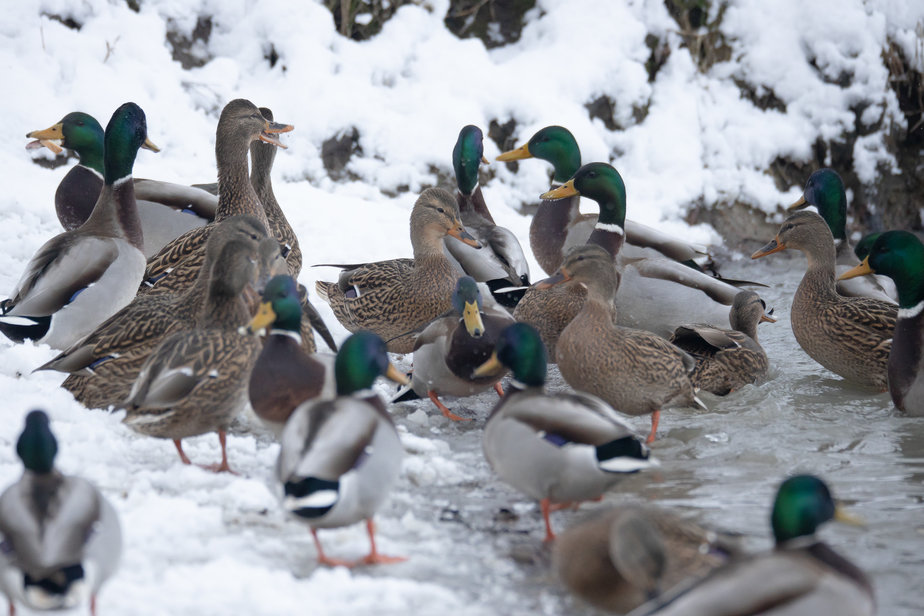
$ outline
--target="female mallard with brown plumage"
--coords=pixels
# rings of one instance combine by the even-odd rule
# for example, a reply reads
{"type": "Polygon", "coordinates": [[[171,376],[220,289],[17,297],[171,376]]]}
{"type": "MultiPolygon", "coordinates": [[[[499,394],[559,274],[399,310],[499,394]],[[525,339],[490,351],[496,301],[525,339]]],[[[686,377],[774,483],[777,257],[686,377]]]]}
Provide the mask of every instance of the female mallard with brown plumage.
{"type": "Polygon", "coordinates": [[[610,254],[597,245],[587,244],[571,250],[556,275],[535,284],[539,290],[572,281],[587,287],[587,297],[580,311],[561,333],[557,346],[558,365],[563,378],[574,388],[598,396],[621,412],[631,415],[653,414],[648,442],[654,441],[661,409],[667,407],[703,405],[695,396],[690,376],[696,362],[690,355],[654,333],[615,325],[614,300],[619,282],[610,254]]]}
{"type": "MultiPolygon", "coordinates": [[[[840,275],[859,264],[859,259],[852,249],[846,232],[847,212],[847,198],[844,184],[838,173],[829,167],[814,171],[805,184],[803,195],[794,203],[788,207],[789,212],[814,205],[819,214],[826,222],[833,235],[835,248],[836,273],[840,275]]],[[[869,297],[892,303],[898,298],[895,287],[887,277],[871,275],[846,279],[837,279],[836,284],[837,292],[841,295],[852,297],[869,297]]]]}
{"type": "MultiPolygon", "coordinates": [[[[251,216],[233,216],[222,221],[208,239],[205,262],[195,282],[185,293],[178,295],[164,293],[141,295],[101,325],[92,333],[42,366],[37,370],[54,370],[71,373],[61,386],[73,394],[76,399],[89,408],[103,408],[120,403],[126,399],[145,359],[164,338],[176,332],[192,328],[205,316],[202,312],[214,280],[221,278],[227,279],[239,275],[230,269],[234,258],[223,264],[224,248],[232,241],[241,247],[234,250],[259,250],[264,241],[272,244],[260,222],[251,216]]],[[[243,314],[249,309],[245,298],[239,294],[236,299],[243,314]]],[[[279,254],[278,245],[265,247],[279,254]]],[[[279,265],[273,260],[260,266],[279,265]]],[[[221,290],[226,286],[218,285],[214,289],[221,290]]],[[[258,272],[264,275],[276,273],[258,272]]]]}
{"type": "Polygon", "coordinates": [[[755,292],[741,291],[735,299],[729,315],[731,330],[718,328],[707,324],[694,324],[678,327],[669,341],[690,354],[696,359],[696,367],[690,377],[694,387],[719,395],[725,395],[746,384],[753,383],[767,374],[769,364],[766,353],[757,341],[757,326],[759,322],[776,322],[765,312],[766,305],[755,292]]]}
{"type": "MultiPolygon", "coordinates": [[[[429,398],[447,418],[457,421],[470,419],[453,414],[439,399],[440,395],[466,397],[494,388],[501,397],[503,393],[499,383],[508,370],[501,368],[491,373],[475,377],[472,373],[490,357],[501,331],[514,322],[514,318],[500,308],[485,310],[480,290],[473,277],[465,276],[458,280],[451,299],[453,308],[451,313],[434,320],[417,336],[414,349],[411,387],[417,396],[429,398]]],[[[400,395],[394,401],[403,400],[400,395]]]]}
{"type": "Polygon", "coordinates": [[[476,375],[493,373],[503,366],[509,368],[513,374],[507,393],[495,406],[485,425],[483,443],[485,457],[500,479],[532,498],[539,500],[545,525],[545,541],[555,539],[550,520],[552,507],[598,498],[627,474],[657,465],[647,449],[611,407],[597,397],[579,392],[547,393],[544,387],[547,369],[545,350],[537,331],[526,323],[515,323],[502,331],[490,359],[475,371],[476,375]]]}
{"type": "Polygon", "coordinates": [[[262,347],[259,338],[237,331],[250,320],[250,311],[240,300],[241,293],[256,274],[257,248],[250,243],[235,240],[225,244],[218,261],[219,266],[227,268],[229,276],[213,276],[209,283],[209,293],[201,308],[200,317],[194,329],[175,333],[163,340],[145,361],[122,408],[126,409],[124,423],[136,431],[153,437],[173,439],[183,464],[190,464],[181,447],[181,439],[210,432],[218,432],[222,454],[221,463],[213,468],[217,471],[229,471],[225,443],[227,430],[231,422],[248,405],[247,385],[251,369],[262,347]]]}
{"type": "Polygon", "coordinates": [[[553,568],[558,577],[571,592],[600,609],[621,613],[625,613],[689,578],[699,578],[740,552],[739,539],[727,533],[716,532],[659,507],[636,504],[622,504],[614,507],[570,528],[558,536],[552,551],[553,568]]]}
{"type": "Polygon", "coordinates": [[[460,220],[454,196],[440,188],[427,188],[418,198],[411,213],[410,227],[414,259],[396,259],[356,265],[337,265],[344,269],[337,282],[317,281],[316,289],[321,298],[329,304],[340,323],[351,332],[366,328],[387,341],[389,352],[406,353],[412,352],[416,331],[451,308],[451,295],[459,274],[444,253],[443,238],[448,235],[474,246],[479,245],[466,231],[460,220]]]}
{"type": "Polygon", "coordinates": [[[843,297],[835,290],[835,248],[832,234],[824,220],[815,212],[798,212],[786,218],[774,239],[751,256],[755,259],[790,248],[802,251],[808,259],[808,268],[794,295],[790,319],[795,339],[810,357],[829,370],[854,383],[883,390],[887,387],[887,365],[898,309],[895,304],[866,297],[843,297]]]}
{"type": "Polygon", "coordinates": [[[215,224],[232,215],[244,214],[256,217],[264,226],[268,227],[267,217],[248,175],[248,150],[254,140],[260,140],[274,145],[284,147],[274,135],[293,130],[293,126],[267,121],[253,103],[244,99],[237,99],[228,103],[223,109],[217,126],[215,146],[219,186],[219,203],[213,223],[192,230],[175,239],[149,260],[144,275],[144,280],[139,292],[183,292],[195,281],[205,256],[205,243],[215,224]]]}
{"type": "Polygon", "coordinates": [[[914,234],[906,231],[886,231],[875,240],[863,262],[852,270],[842,274],[842,279],[872,273],[876,273],[888,276],[894,280],[899,296],[899,308],[888,363],[888,385],[893,402],[897,408],[912,416],[924,415],[924,313],[924,246],[914,234]]]}
{"type": "Polygon", "coordinates": [[[248,388],[249,400],[255,414],[278,436],[292,412],[302,403],[315,399],[332,399],[336,393],[333,366],[334,355],[306,353],[301,343],[301,324],[303,319],[296,282],[290,275],[277,275],[267,283],[258,312],[247,327],[251,332],[268,329],[262,348],[251,373],[248,388]]]}

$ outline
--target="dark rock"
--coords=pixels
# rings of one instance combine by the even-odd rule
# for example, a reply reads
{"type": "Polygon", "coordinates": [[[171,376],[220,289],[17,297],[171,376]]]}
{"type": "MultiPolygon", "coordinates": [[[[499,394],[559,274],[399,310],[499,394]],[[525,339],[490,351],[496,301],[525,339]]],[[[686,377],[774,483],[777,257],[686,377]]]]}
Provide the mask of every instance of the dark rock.
{"type": "Polygon", "coordinates": [[[58,22],[70,29],[78,31],[82,28],[82,24],[70,16],[65,16],[43,12],[40,14],[50,20],[58,22]]]}
{"type": "Polygon", "coordinates": [[[459,38],[479,38],[488,49],[502,46],[519,40],[524,24],[524,15],[535,7],[535,0],[451,0],[449,10],[444,20],[445,26],[459,38]]]}
{"type": "Polygon", "coordinates": [[[210,16],[199,16],[192,32],[188,34],[177,29],[177,23],[173,20],[168,20],[166,37],[171,49],[172,58],[180,63],[184,70],[204,66],[212,57],[207,48],[213,25],[210,16]]]}
{"type": "Polygon", "coordinates": [[[362,149],[359,143],[359,131],[355,126],[350,129],[347,129],[328,139],[322,144],[321,153],[322,161],[330,177],[335,180],[339,180],[345,177],[345,169],[350,159],[354,154],[362,155],[362,149]]]}

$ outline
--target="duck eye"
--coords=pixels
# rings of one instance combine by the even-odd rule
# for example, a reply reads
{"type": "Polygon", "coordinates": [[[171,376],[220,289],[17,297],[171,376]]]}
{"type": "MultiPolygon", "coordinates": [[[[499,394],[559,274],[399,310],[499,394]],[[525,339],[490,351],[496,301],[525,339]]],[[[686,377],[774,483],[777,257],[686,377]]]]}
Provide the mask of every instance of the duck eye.
{"type": "Polygon", "coordinates": [[[442,207],[438,207],[437,210],[439,213],[444,214],[445,212],[445,211],[442,207]]]}
{"type": "Polygon", "coordinates": [[[785,225],[784,225],[782,230],[785,231],[792,229],[794,226],[793,224],[789,223],[785,225]]]}

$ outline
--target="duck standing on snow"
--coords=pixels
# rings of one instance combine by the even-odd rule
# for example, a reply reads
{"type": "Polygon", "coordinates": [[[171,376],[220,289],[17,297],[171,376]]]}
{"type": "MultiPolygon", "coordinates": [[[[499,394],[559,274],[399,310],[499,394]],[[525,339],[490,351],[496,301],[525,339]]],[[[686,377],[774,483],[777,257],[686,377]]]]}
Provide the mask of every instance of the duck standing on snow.
{"type": "Polygon", "coordinates": [[[835,245],[829,227],[819,215],[811,211],[794,213],[784,221],[774,239],[752,255],[753,260],[790,248],[802,251],[808,259],[808,268],[794,295],[791,313],[791,324],[796,340],[809,356],[824,367],[849,381],[884,391],[887,385],[887,366],[898,309],[895,304],[867,297],[845,297],[837,293],[835,286],[835,245]]]}
{"type": "MultiPolygon", "coordinates": [[[[836,261],[836,273],[840,275],[859,264],[859,259],[852,249],[846,233],[847,207],[846,191],[842,179],[833,169],[824,168],[813,172],[806,183],[802,196],[787,209],[792,211],[814,206],[827,224],[834,238],[836,261]]],[[[849,297],[869,297],[894,304],[898,296],[894,285],[884,276],[867,275],[848,279],[838,279],[836,283],[837,293],[849,297]]]]}
{"type": "Polygon", "coordinates": [[[407,378],[390,364],[384,342],[372,332],[362,331],[352,335],[342,345],[335,362],[337,397],[332,400],[319,400],[300,406],[290,418],[283,432],[276,471],[284,491],[283,505],[286,510],[310,526],[317,550],[319,563],[332,566],[353,564],[330,558],[323,552],[316,529],[350,525],[365,519],[371,546],[370,553],[357,564],[369,564],[398,562],[405,559],[386,556],[377,552],[372,516],[386,498],[400,471],[403,450],[394,425],[381,397],[370,389],[380,374],[401,384],[407,384],[407,378]]]}
{"type": "Polygon", "coordinates": [[[766,305],[755,292],[741,291],[735,299],[729,317],[732,329],[722,329],[706,324],[694,324],[678,327],[669,341],[696,358],[696,367],[691,375],[691,380],[695,388],[704,390],[719,395],[725,395],[746,384],[753,383],[765,376],[769,368],[768,356],[757,340],[757,325],[761,322],[776,322],[765,312],[766,305]]]}
{"type": "Polygon", "coordinates": [[[11,298],[1,302],[0,331],[16,343],[29,338],[60,350],[65,350],[133,299],[145,268],[144,241],[132,181],[132,169],[138,150],[147,139],[145,114],[135,103],[125,103],[114,112],[105,132],[105,183],[89,218],[78,229],[61,233],[43,245],[31,259],[11,298]]]}
{"type": "Polygon", "coordinates": [[[842,279],[873,273],[889,276],[895,283],[899,298],[899,308],[888,361],[888,385],[893,402],[897,408],[912,416],[924,416],[924,358],[921,353],[924,348],[924,246],[914,234],[901,230],[883,232],[873,243],[868,254],[861,264],[841,275],[842,279]]]}
{"type": "Polygon", "coordinates": [[[474,125],[466,125],[460,132],[453,151],[453,164],[458,190],[456,197],[461,220],[467,231],[481,244],[482,249],[475,248],[450,236],[445,239],[446,249],[459,263],[463,271],[477,281],[486,283],[496,300],[504,306],[513,307],[523,294],[522,286],[530,284],[528,263],[518,240],[510,230],[496,225],[492,216],[486,205],[478,179],[479,164],[486,161],[483,155],[484,148],[482,131],[474,125]],[[506,287],[519,287],[515,290],[501,291],[506,287]]]}
{"type": "MultiPolygon", "coordinates": [[[[432,321],[417,337],[414,350],[411,387],[418,397],[428,397],[440,410],[444,416],[455,421],[470,420],[452,413],[439,399],[439,395],[471,396],[493,387],[499,396],[504,396],[499,382],[508,371],[502,367],[494,372],[475,377],[471,374],[490,357],[501,331],[515,320],[502,309],[485,310],[478,285],[472,277],[464,276],[458,280],[452,295],[453,310],[448,314],[432,321]]],[[[398,396],[394,401],[404,400],[404,396],[398,396]]]]}
{"type": "Polygon", "coordinates": [[[296,407],[311,399],[332,399],[336,393],[333,354],[305,353],[301,343],[302,314],[296,281],[289,275],[277,275],[266,284],[258,311],[248,326],[250,332],[268,329],[262,348],[250,375],[248,390],[249,399],[255,414],[278,436],[296,407]]]}
{"type": "Polygon", "coordinates": [[[559,535],[552,549],[553,568],[559,578],[570,591],[598,608],[612,612],[625,613],[689,578],[699,578],[740,552],[739,539],[731,534],[714,531],[659,507],[629,503],[615,506],[571,528],[559,535]]]}
{"type": "MultiPolygon", "coordinates": [[[[600,228],[597,216],[579,212],[580,194],[571,194],[568,198],[558,197],[552,201],[544,194],[530,226],[530,245],[535,258],[546,273],[553,274],[560,265],[565,252],[570,248],[586,243],[594,230],[600,228]]],[[[495,160],[506,162],[534,158],[545,160],[554,166],[553,189],[567,182],[581,168],[581,153],[572,132],[561,126],[548,126],[534,134],[524,146],[500,154],[495,160]]],[[[623,248],[627,257],[634,259],[650,257],[666,258],[699,268],[695,260],[708,259],[705,247],[673,238],[653,228],[626,219],[624,226],[626,244],[623,248]]]]}
{"type": "Polygon", "coordinates": [[[831,520],[858,525],[858,520],[835,505],[828,487],[821,479],[811,475],[797,475],[784,481],[779,488],[772,508],[771,523],[776,545],[770,552],[732,560],[727,564],[714,570],[699,582],[662,595],[632,612],[627,616],[798,616],[813,615],[870,616],[876,612],[872,586],[866,575],[854,564],[833,550],[814,534],[821,526],[831,520]]]}
{"type": "Polygon", "coordinates": [[[416,331],[451,308],[451,295],[459,274],[444,252],[443,238],[449,235],[472,246],[479,246],[478,242],[468,234],[461,221],[455,200],[451,194],[441,188],[428,188],[421,193],[412,210],[410,218],[410,234],[414,257],[410,259],[397,259],[352,265],[333,265],[344,269],[337,282],[316,281],[316,291],[330,305],[339,322],[352,333],[366,328],[387,341],[389,352],[407,353],[413,350],[416,331]]]}
{"type": "Polygon", "coordinates": [[[17,442],[16,450],[25,467],[22,477],[0,495],[0,533],[3,549],[0,553],[0,587],[10,602],[9,614],[14,615],[17,602],[38,611],[70,609],[89,602],[90,614],[96,615],[96,597],[102,584],[114,573],[121,554],[121,531],[116,511],[95,486],[80,477],[64,475],[53,466],[58,444],[49,427],[49,418],[43,411],[35,410],[27,415],[24,429],[17,442]]]}
{"type": "MultiPolygon", "coordinates": [[[[104,131],[95,118],[83,112],[71,112],[60,121],[47,129],[29,132],[26,136],[37,140],[26,145],[27,149],[45,146],[56,154],[67,148],[75,151],[80,162],[69,170],[60,183],[55,194],[55,205],[58,218],[65,230],[74,230],[87,220],[104,184],[104,131]]],[[[134,178],[135,195],[144,238],[145,258],[154,255],[169,241],[191,229],[205,224],[214,217],[218,201],[217,196],[198,188],[155,180],[134,178]]],[[[160,150],[147,139],[142,147],[156,152],[160,150]]]]}
{"type": "Polygon", "coordinates": [[[616,325],[614,315],[614,300],[620,280],[608,252],[592,243],[571,250],[556,275],[535,284],[539,290],[574,281],[587,287],[587,297],[580,311],[561,333],[557,347],[558,366],[564,379],[574,388],[598,396],[622,413],[633,415],[651,414],[651,431],[648,438],[649,443],[655,439],[661,408],[681,406],[703,406],[695,395],[690,375],[695,367],[695,359],[663,338],[650,332],[616,325]]]}
{"type": "Polygon", "coordinates": [[[212,432],[218,432],[222,461],[209,469],[218,472],[230,472],[226,448],[226,433],[232,421],[247,405],[247,386],[251,370],[262,347],[259,339],[238,330],[250,320],[249,306],[241,300],[241,295],[255,275],[259,246],[255,241],[229,241],[222,249],[215,267],[225,271],[213,274],[209,281],[208,294],[202,305],[194,329],[177,332],[163,339],[145,360],[127,398],[120,407],[127,409],[123,423],[139,433],[154,437],[172,439],[183,464],[191,464],[182,449],[181,439],[212,432]]]}
{"type": "Polygon", "coordinates": [[[492,411],[484,429],[483,446],[486,459],[501,480],[540,502],[548,542],[555,538],[549,516],[552,506],[596,499],[625,475],[655,465],[647,449],[609,405],[597,397],[579,392],[548,394],[544,388],[547,367],[545,351],[537,331],[526,323],[516,323],[503,330],[490,359],[475,371],[476,375],[493,372],[503,365],[513,370],[513,378],[506,394],[492,411]]]}

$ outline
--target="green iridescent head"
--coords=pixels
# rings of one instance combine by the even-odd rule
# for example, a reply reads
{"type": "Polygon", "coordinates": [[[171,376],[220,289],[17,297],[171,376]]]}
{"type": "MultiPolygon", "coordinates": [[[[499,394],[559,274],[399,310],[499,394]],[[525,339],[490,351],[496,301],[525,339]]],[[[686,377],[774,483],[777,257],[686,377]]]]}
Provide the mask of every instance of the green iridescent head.
{"type": "Polygon", "coordinates": [[[834,501],[826,484],[820,478],[810,475],[797,475],[787,479],[780,485],[774,503],[771,516],[771,523],[775,539],[778,544],[795,538],[813,535],[820,526],[836,518],[837,510],[834,501]]]}
{"type": "Polygon", "coordinates": [[[277,275],[267,283],[262,296],[261,312],[266,305],[271,311],[273,316],[272,329],[282,329],[294,332],[301,332],[302,309],[299,299],[297,285],[294,279],[288,275],[277,275]]]}
{"type": "Polygon", "coordinates": [[[389,361],[386,345],[378,335],[368,331],[359,331],[350,336],[341,346],[335,361],[335,373],[338,395],[348,395],[355,392],[371,388],[376,378],[383,375],[390,379],[403,384],[408,382],[406,376],[397,371],[389,361]]]}
{"type": "Polygon", "coordinates": [[[47,129],[33,131],[27,134],[27,138],[39,140],[28,145],[29,148],[46,146],[56,153],[61,152],[60,148],[67,148],[72,150],[76,153],[82,164],[103,174],[104,130],[96,119],[88,114],[81,112],[73,112],[68,114],[57,123],[47,129]]]}
{"type": "Polygon", "coordinates": [[[25,427],[17,442],[16,450],[26,469],[36,473],[43,474],[51,472],[54,467],[54,462],[57,452],[57,441],[50,429],[48,415],[42,410],[33,410],[26,415],[25,427]]]}
{"type": "Polygon", "coordinates": [[[809,177],[803,192],[803,197],[791,206],[789,210],[801,209],[809,205],[815,206],[819,214],[827,223],[835,239],[846,239],[846,215],[847,209],[845,188],[842,179],[833,169],[824,168],[816,171],[809,177]]]}
{"type": "Polygon", "coordinates": [[[866,235],[860,240],[854,248],[854,252],[858,259],[862,260],[867,257],[873,244],[882,233],[883,232],[875,232],[866,235]]]}
{"type": "Polygon", "coordinates": [[[516,149],[504,153],[496,158],[500,161],[508,161],[519,160],[534,157],[551,163],[554,168],[553,180],[558,183],[562,183],[572,176],[581,165],[581,154],[577,143],[573,135],[568,129],[557,125],[543,128],[531,137],[527,144],[516,149]]]}
{"type": "Polygon", "coordinates": [[[111,184],[120,179],[131,175],[138,149],[144,145],[147,139],[146,121],[145,114],[138,105],[130,102],[122,105],[115,111],[105,131],[105,180],[107,184],[111,184]]]}
{"type": "Polygon", "coordinates": [[[515,379],[528,386],[541,386],[545,383],[547,368],[547,353],[538,331],[532,326],[525,323],[514,323],[503,330],[495,346],[495,354],[498,361],[512,371],[515,379]]]}
{"type": "Polygon", "coordinates": [[[484,156],[483,134],[480,128],[473,125],[467,125],[461,129],[456,143],[453,150],[453,164],[457,185],[460,192],[465,195],[470,195],[478,183],[478,170],[484,156]]]}
{"type": "Polygon", "coordinates": [[[907,231],[895,230],[881,233],[873,243],[864,262],[872,272],[888,276],[894,280],[899,294],[899,303],[902,308],[910,308],[924,300],[924,246],[915,234],[907,231]]]}
{"type": "Polygon", "coordinates": [[[626,206],[626,191],[624,182],[617,170],[607,163],[596,162],[587,164],[579,168],[575,174],[560,187],[547,192],[542,195],[542,199],[558,199],[578,194],[596,201],[599,205],[600,209],[598,224],[617,225],[621,228],[625,226],[626,206]]]}

